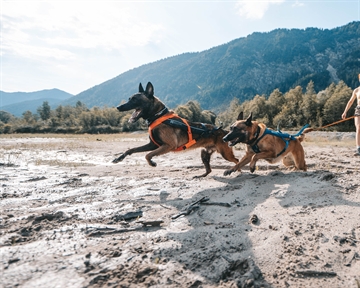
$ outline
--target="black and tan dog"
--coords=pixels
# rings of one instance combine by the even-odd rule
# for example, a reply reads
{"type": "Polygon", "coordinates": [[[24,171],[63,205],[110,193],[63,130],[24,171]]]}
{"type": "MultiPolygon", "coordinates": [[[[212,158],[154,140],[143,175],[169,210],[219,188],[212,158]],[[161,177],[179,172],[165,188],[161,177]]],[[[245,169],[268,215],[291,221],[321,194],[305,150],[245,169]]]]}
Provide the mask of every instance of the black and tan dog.
{"type": "Polygon", "coordinates": [[[117,158],[113,160],[113,163],[117,163],[123,160],[125,157],[134,153],[150,151],[145,157],[149,165],[154,167],[157,165],[151,158],[173,151],[178,151],[195,148],[204,147],[201,152],[201,158],[207,172],[197,177],[205,177],[211,172],[210,161],[210,157],[215,151],[221,154],[223,158],[231,162],[238,163],[238,159],[234,156],[232,148],[226,143],[222,139],[228,132],[211,124],[206,124],[195,122],[188,122],[167,109],[165,105],[154,95],[154,90],[153,85],[149,82],[144,90],[141,84],[139,86],[139,92],[131,96],[128,102],[116,108],[120,111],[124,111],[135,110],[128,122],[135,122],[141,118],[145,119],[149,127],[150,143],[136,148],[129,149],[117,158]]]}
{"type": "Polygon", "coordinates": [[[238,171],[247,164],[250,163],[250,170],[252,174],[255,171],[256,163],[259,159],[264,159],[270,163],[275,163],[282,159],[283,164],[288,167],[294,165],[296,169],[306,171],[307,167],[305,161],[304,150],[301,143],[304,138],[304,134],[311,131],[311,128],[306,128],[307,124],[296,135],[292,135],[267,128],[265,124],[252,121],[252,113],[245,121],[243,118],[243,112],[241,112],[238,117],[237,121],[231,125],[230,130],[231,130],[223,139],[224,141],[229,142],[229,146],[233,146],[238,143],[246,143],[246,153],[236,166],[231,169],[225,171],[223,175],[228,175],[233,172],[238,171]]]}

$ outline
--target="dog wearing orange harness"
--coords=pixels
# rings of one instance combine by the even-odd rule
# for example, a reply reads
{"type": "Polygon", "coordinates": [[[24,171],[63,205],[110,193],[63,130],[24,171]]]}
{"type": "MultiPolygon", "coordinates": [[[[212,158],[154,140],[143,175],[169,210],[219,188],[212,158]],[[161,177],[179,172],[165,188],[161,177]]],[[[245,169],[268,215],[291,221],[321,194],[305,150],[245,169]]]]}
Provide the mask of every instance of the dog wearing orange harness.
{"type": "Polygon", "coordinates": [[[152,151],[145,156],[149,165],[153,167],[157,165],[152,159],[153,157],[165,154],[172,151],[180,151],[202,147],[201,158],[207,172],[197,177],[205,177],[211,172],[210,161],[211,156],[215,151],[221,154],[224,159],[237,164],[238,160],[234,155],[232,148],[221,139],[229,132],[210,124],[206,124],[197,122],[189,122],[166,108],[165,104],[154,95],[154,86],[148,81],[145,91],[141,83],[139,85],[139,92],[131,96],[128,102],[117,107],[120,112],[125,111],[134,110],[128,122],[136,122],[141,118],[145,119],[148,125],[150,141],[148,144],[128,150],[112,161],[117,164],[127,156],[135,153],[152,151]]]}

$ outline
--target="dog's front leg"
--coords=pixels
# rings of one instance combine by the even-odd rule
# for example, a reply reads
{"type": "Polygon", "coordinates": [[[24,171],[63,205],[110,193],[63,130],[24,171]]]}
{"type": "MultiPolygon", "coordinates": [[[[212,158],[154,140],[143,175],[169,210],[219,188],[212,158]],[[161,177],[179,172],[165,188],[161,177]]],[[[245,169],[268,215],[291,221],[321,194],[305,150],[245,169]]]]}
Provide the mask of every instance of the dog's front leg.
{"type": "Polygon", "coordinates": [[[111,162],[113,163],[117,163],[122,161],[125,157],[134,153],[144,152],[151,151],[157,148],[158,146],[153,143],[154,142],[150,142],[147,144],[139,147],[133,148],[128,150],[122,154],[117,158],[116,158],[111,162]]]}
{"type": "Polygon", "coordinates": [[[252,156],[250,164],[250,171],[252,174],[255,170],[256,166],[256,162],[260,159],[275,159],[276,157],[276,153],[273,151],[265,151],[256,154],[252,156]]]}
{"type": "Polygon", "coordinates": [[[150,166],[155,167],[157,166],[156,162],[152,161],[152,158],[155,156],[157,156],[168,153],[169,152],[174,150],[175,148],[169,145],[165,144],[159,147],[155,150],[147,154],[145,157],[147,161],[150,166]]]}
{"type": "Polygon", "coordinates": [[[253,154],[247,152],[241,160],[232,168],[224,171],[224,176],[230,175],[230,174],[239,170],[244,166],[248,164],[251,160],[253,154]]]}
{"type": "Polygon", "coordinates": [[[202,149],[201,152],[201,158],[206,170],[206,172],[198,176],[194,176],[193,178],[199,178],[206,177],[212,171],[210,166],[210,162],[211,156],[215,151],[216,150],[208,149],[202,149]]]}

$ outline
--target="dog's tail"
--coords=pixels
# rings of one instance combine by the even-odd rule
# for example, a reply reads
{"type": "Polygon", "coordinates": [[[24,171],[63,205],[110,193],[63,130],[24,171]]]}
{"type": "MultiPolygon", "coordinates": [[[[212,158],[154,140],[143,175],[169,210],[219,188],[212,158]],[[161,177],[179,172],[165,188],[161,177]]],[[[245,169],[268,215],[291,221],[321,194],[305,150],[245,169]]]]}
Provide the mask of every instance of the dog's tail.
{"type": "Polygon", "coordinates": [[[308,128],[304,129],[305,130],[301,133],[303,134],[306,134],[310,132],[314,131],[314,128],[308,128]]]}
{"type": "Polygon", "coordinates": [[[310,133],[308,132],[314,131],[314,128],[306,128],[302,130],[300,134],[297,138],[301,143],[305,138],[305,134],[310,133]]]}

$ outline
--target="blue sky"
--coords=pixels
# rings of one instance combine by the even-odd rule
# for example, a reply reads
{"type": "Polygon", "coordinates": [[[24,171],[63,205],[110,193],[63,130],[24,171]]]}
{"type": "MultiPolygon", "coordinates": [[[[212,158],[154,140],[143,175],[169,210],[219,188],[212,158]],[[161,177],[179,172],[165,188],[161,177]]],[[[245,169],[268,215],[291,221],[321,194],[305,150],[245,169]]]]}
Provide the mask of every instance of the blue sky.
{"type": "MultiPolygon", "coordinates": [[[[345,25],[353,21],[360,21],[360,0],[341,0],[335,1],[325,0],[311,1],[307,0],[247,1],[164,1],[119,1],[63,0],[33,1],[1,0],[1,69],[0,90],[7,92],[29,92],[57,88],[75,95],[129,70],[151,62],[187,52],[199,52],[257,32],[267,32],[277,28],[296,28],[303,29],[309,27],[329,29],[345,25]]],[[[143,83],[152,80],[143,78],[143,83]]]]}

